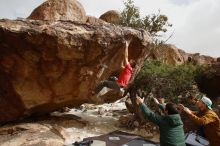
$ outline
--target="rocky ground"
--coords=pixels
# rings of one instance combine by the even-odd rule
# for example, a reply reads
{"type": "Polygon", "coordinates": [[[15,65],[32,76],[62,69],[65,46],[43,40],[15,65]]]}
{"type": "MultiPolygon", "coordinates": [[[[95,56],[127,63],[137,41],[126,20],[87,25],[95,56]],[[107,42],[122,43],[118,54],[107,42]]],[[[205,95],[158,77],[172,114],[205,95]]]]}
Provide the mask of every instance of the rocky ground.
{"type": "Polygon", "coordinates": [[[115,130],[119,130],[144,136],[148,139],[158,141],[159,138],[158,129],[153,125],[150,126],[153,127],[154,131],[146,131],[145,129],[137,128],[141,126],[136,122],[134,122],[132,127],[128,128],[128,125],[122,125],[123,122],[129,123],[129,121],[123,121],[129,118],[127,117],[133,117],[127,112],[123,99],[112,104],[95,105],[91,104],[83,104],[80,108],[76,109],[70,109],[66,108],[61,111],[54,112],[47,116],[39,118],[32,118],[22,121],[18,123],[13,123],[5,125],[0,128],[0,145],[3,146],[57,146],[68,145],[77,141],[81,141],[83,138],[95,136],[108,133],[115,130]]]}

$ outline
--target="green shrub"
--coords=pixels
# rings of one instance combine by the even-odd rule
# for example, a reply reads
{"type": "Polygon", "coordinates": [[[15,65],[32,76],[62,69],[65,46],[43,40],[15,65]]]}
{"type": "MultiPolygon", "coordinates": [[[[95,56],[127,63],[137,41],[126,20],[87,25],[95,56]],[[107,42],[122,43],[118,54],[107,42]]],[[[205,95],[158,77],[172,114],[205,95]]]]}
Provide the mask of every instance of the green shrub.
{"type": "Polygon", "coordinates": [[[205,70],[206,66],[199,65],[185,64],[177,66],[165,64],[160,62],[161,61],[155,61],[149,62],[147,60],[133,83],[135,87],[143,92],[150,93],[150,92],[154,94],[154,96],[168,98],[172,100],[174,100],[178,99],[177,97],[181,96],[185,96],[189,93],[192,93],[197,92],[196,84],[195,81],[195,77],[199,76],[203,70],[205,70]]]}

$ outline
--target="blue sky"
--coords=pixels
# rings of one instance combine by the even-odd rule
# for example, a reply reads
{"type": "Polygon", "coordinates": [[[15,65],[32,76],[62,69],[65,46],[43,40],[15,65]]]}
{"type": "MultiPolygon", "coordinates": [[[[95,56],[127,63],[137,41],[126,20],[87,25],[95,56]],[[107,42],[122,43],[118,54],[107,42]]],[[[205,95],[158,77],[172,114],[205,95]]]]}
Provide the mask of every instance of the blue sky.
{"type": "MultiPolygon", "coordinates": [[[[220,0],[134,0],[135,3],[140,9],[142,16],[149,14],[156,13],[160,9],[161,13],[167,15],[171,24],[174,26],[169,30],[168,35],[174,31],[174,36],[167,42],[173,44],[187,52],[194,53],[198,52],[202,54],[209,55],[216,57],[220,57],[220,21],[219,17],[220,11],[220,0]]],[[[33,9],[46,0],[0,0],[0,18],[5,18],[14,19],[18,17],[26,17],[30,14],[33,9]]],[[[123,10],[123,0],[79,0],[84,7],[88,15],[92,15],[98,17],[105,12],[112,9],[119,10],[123,10]]]]}

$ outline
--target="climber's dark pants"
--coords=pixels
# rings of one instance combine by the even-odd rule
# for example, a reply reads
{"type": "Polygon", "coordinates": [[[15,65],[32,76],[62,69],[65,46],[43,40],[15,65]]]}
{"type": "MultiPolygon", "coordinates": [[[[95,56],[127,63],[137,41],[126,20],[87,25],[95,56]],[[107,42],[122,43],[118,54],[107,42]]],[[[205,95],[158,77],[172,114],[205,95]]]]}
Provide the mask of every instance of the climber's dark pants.
{"type": "Polygon", "coordinates": [[[118,85],[116,81],[115,81],[103,80],[105,81],[101,81],[100,84],[96,87],[95,92],[97,94],[105,87],[116,90],[116,91],[120,92],[121,87],[118,85]]]}

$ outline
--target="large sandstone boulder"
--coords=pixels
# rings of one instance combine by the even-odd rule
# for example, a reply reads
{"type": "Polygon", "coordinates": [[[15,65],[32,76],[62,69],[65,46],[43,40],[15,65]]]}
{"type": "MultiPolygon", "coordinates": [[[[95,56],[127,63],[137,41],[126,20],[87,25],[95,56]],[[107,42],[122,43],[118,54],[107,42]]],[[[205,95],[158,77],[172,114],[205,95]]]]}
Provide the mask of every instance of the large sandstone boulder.
{"type": "Polygon", "coordinates": [[[76,0],[48,0],[34,10],[28,18],[28,19],[41,20],[49,20],[53,21],[60,20],[81,21],[84,22],[86,21],[86,13],[82,5],[76,0]]]}
{"type": "Polygon", "coordinates": [[[158,60],[162,61],[164,63],[168,64],[177,65],[184,64],[186,59],[184,58],[186,58],[185,54],[184,54],[175,46],[173,45],[163,44],[156,47],[156,48],[152,50],[151,55],[150,54],[149,59],[158,60]]]}
{"type": "Polygon", "coordinates": [[[101,15],[99,19],[103,20],[104,21],[109,23],[118,24],[120,20],[120,13],[118,11],[114,10],[109,10],[111,11],[108,11],[101,15]]]}
{"type": "MultiPolygon", "coordinates": [[[[46,21],[34,20],[0,20],[0,102],[0,122],[4,122],[13,120],[33,114],[41,114],[50,112],[65,106],[71,107],[80,105],[86,102],[91,103],[96,102],[96,98],[91,97],[91,93],[95,87],[101,80],[106,79],[113,74],[120,72],[120,63],[123,57],[124,47],[124,40],[126,37],[133,38],[129,47],[129,57],[137,61],[138,66],[134,71],[134,75],[138,72],[146,57],[149,53],[151,48],[151,40],[147,32],[136,30],[129,28],[114,26],[110,24],[94,25],[88,23],[70,22],[64,22],[58,21],[50,24],[46,21]],[[102,74],[99,73],[103,65],[107,66],[102,74]]],[[[115,100],[119,98],[118,96],[115,100]]]]}

